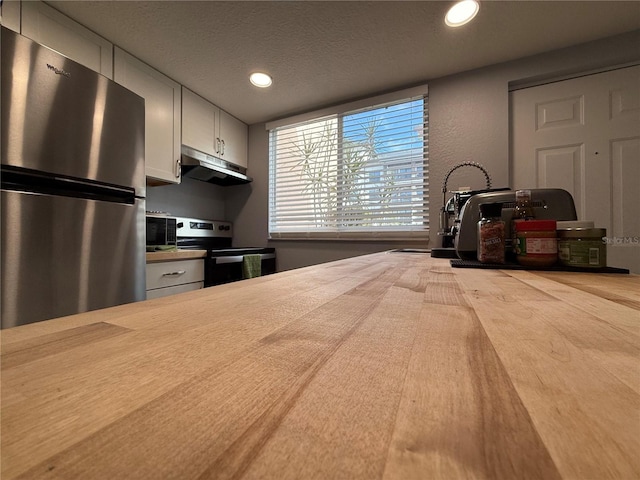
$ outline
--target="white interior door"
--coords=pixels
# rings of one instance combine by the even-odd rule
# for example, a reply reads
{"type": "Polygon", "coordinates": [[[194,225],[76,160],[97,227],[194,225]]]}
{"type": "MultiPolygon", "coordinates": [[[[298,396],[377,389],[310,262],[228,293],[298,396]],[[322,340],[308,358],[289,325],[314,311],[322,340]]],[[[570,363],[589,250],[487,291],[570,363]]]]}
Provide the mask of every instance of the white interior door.
{"type": "Polygon", "coordinates": [[[511,184],[513,188],[563,188],[573,195],[579,220],[593,220],[596,227],[605,227],[611,243],[607,249],[608,265],[629,268],[635,273],[640,272],[640,65],[515,91],[510,94],[511,136],[511,184]]]}

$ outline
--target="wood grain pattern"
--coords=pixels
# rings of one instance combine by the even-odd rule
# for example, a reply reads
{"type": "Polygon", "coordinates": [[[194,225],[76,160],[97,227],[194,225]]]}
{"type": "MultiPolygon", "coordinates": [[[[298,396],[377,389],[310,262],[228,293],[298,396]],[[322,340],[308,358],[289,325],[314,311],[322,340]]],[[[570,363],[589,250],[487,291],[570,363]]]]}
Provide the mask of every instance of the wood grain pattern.
{"type": "Polygon", "coordinates": [[[99,322],[62,331],[38,337],[30,340],[26,340],[2,346],[2,361],[1,365],[2,371],[29,362],[66,351],[70,349],[98,342],[126,333],[128,329],[103,322],[99,322]]]}
{"type": "Polygon", "coordinates": [[[33,478],[408,479],[495,478],[640,478],[640,315],[640,277],[574,273],[451,269],[448,261],[415,254],[381,253],[301,269],[2,331],[1,478],[33,478]]]}
{"type": "MultiPolygon", "coordinates": [[[[528,298],[536,294],[534,288],[529,296],[507,295],[500,274],[478,275],[478,271],[471,271],[459,280],[466,287],[473,306],[494,347],[499,354],[522,401],[563,477],[575,478],[637,478],[640,474],[640,460],[634,452],[640,451],[640,403],[637,388],[638,382],[632,378],[634,369],[638,374],[639,346],[637,338],[629,337],[597,318],[564,303],[561,299],[537,301],[528,298]],[[576,443],[580,444],[581,454],[575,453],[576,443]],[[627,378],[634,388],[618,378],[627,378]],[[624,365],[616,367],[616,360],[624,365]]],[[[548,283],[544,294],[553,287],[548,283]]]]}
{"type": "Polygon", "coordinates": [[[191,259],[206,258],[207,250],[179,250],[177,251],[170,251],[164,252],[160,251],[156,252],[146,252],[146,263],[153,263],[180,260],[191,259]]]}

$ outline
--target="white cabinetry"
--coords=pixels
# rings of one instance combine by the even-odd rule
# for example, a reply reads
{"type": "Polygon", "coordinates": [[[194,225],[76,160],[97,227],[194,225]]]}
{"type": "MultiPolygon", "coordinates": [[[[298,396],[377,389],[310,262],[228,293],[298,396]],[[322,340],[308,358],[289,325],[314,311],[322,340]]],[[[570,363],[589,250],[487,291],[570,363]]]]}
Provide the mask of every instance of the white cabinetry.
{"type": "Polygon", "coordinates": [[[182,86],[182,143],[186,145],[209,155],[216,156],[216,122],[219,111],[215,106],[182,86]]]}
{"type": "Polygon", "coordinates": [[[182,87],[182,143],[197,150],[215,157],[245,168],[247,167],[248,134],[248,126],[191,91],[182,87]]]}
{"type": "Polygon", "coordinates": [[[247,168],[248,162],[248,126],[223,110],[219,110],[218,134],[221,141],[221,153],[220,158],[245,168],[247,168]]]}
{"type": "Polygon", "coordinates": [[[146,277],[147,299],[157,298],[179,293],[203,288],[204,282],[204,259],[189,259],[187,260],[182,260],[152,263],[146,264],[146,277]]]}
{"type": "Polygon", "coordinates": [[[145,160],[147,177],[171,183],[180,183],[180,134],[181,114],[180,85],[166,76],[119,48],[115,46],[114,80],[145,99],[145,160]]]}
{"type": "Polygon", "coordinates": [[[5,0],[0,3],[0,23],[7,28],[20,34],[20,12],[21,4],[20,0],[5,0]]]}
{"type": "Polygon", "coordinates": [[[64,55],[69,58],[109,78],[113,78],[113,46],[110,42],[40,1],[22,1],[21,34],[64,55]]]}

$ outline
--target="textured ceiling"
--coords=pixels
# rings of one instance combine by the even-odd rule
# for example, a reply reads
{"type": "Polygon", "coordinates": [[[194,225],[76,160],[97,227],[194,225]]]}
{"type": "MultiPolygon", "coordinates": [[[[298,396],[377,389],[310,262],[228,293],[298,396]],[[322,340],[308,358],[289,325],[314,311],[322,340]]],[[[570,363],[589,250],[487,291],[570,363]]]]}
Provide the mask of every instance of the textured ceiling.
{"type": "Polygon", "coordinates": [[[471,24],[455,30],[444,26],[443,17],[452,1],[153,1],[48,1],[47,3],[249,124],[253,124],[320,107],[427,81],[434,78],[593,40],[640,28],[640,1],[483,1],[477,18],[471,24]],[[265,91],[249,85],[248,74],[256,70],[266,71],[274,77],[274,85],[265,91]]]}

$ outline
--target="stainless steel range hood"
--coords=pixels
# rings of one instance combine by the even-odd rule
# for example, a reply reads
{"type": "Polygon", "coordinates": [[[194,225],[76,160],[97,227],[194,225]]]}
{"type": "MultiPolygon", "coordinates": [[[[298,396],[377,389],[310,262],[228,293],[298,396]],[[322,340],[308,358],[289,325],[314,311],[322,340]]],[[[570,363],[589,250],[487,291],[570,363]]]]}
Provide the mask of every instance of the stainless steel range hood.
{"type": "Polygon", "coordinates": [[[187,146],[183,145],[181,151],[182,176],[220,185],[225,186],[244,184],[251,182],[252,178],[248,177],[245,169],[187,146]]]}

